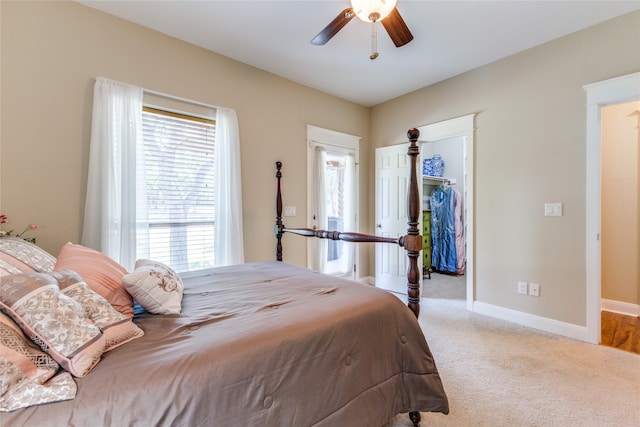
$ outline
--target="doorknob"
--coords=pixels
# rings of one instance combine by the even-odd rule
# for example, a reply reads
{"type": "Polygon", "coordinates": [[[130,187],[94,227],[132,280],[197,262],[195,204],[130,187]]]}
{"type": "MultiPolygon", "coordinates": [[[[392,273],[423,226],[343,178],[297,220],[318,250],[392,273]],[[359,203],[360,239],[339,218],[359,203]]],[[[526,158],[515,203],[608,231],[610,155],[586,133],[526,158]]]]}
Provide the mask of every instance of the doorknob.
{"type": "Polygon", "coordinates": [[[376,228],[382,228],[382,225],[380,224],[376,224],[376,228]]]}

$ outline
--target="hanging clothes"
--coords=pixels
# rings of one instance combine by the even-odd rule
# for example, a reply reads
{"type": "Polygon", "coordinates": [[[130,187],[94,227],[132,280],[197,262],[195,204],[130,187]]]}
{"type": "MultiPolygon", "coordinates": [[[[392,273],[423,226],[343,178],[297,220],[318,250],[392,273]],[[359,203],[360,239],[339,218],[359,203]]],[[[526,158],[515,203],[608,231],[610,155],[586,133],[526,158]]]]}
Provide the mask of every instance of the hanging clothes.
{"type": "Polygon", "coordinates": [[[460,192],[455,188],[453,188],[454,196],[454,207],[453,211],[454,219],[454,226],[456,247],[457,263],[457,274],[464,274],[465,260],[465,248],[464,231],[462,211],[462,200],[460,192]]]}
{"type": "Polygon", "coordinates": [[[452,187],[444,187],[440,186],[433,191],[430,198],[431,209],[432,237],[432,268],[437,271],[458,273],[458,261],[456,243],[455,220],[454,214],[455,204],[455,193],[452,187]]]}

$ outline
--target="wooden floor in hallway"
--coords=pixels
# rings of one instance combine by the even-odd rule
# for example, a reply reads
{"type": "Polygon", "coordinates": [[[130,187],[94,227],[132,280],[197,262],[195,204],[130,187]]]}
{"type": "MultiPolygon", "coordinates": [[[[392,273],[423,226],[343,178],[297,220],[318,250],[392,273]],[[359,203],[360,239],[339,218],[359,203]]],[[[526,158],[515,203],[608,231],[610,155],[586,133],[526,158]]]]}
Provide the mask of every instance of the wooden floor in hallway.
{"type": "Polygon", "coordinates": [[[640,317],[621,314],[613,312],[601,311],[601,344],[604,345],[635,353],[640,354],[640,317]]]}

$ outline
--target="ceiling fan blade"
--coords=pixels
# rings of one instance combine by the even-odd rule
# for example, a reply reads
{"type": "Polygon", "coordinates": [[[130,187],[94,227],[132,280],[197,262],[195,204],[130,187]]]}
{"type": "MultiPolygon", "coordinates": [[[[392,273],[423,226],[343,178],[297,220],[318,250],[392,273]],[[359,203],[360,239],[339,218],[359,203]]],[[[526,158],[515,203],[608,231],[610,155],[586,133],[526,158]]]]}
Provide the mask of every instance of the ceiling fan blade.
{"type": "Polygon", "coordinates": [[[332,21],[317,35],[310,42],[315,45],[324,45],[355,16],[351,8],[345,9],[332,21]]]}
{"type": "Polygon", "coordinates": [[[408,43],[413,40],[413,36],[396,8],[394,8],[390,14],[385,18],[380,20],[396,47],[400,47],[408,43]]]}

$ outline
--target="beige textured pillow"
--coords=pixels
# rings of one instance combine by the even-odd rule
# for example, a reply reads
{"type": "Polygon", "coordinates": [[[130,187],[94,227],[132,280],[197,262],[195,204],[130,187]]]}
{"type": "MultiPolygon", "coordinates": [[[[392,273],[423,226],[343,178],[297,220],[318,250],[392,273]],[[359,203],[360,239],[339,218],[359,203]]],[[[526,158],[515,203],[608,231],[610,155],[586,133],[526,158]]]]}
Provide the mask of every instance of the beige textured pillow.
{"type": "Polygon", "coordinates": [[[0,278],[0,308],[14,320],[28,337],[45,351],[65,369],[75,376],[80,377],[85,376],[99,361],[105,349],[105,339],[99,327],[85,321],[84,310],[80,304],[62,293],[55,278],[47,273],[21,273],[0,278]]]}
{"type": "Polygon", "coordinates": [[[126,275],[122,279],[125,287],[138,303],[148,311],[155,314],[180,314],[184,286],[180,276],[168,266],[160,262],[149,260],[141,259],[136,262],[134,272],[126,275]]]}
{"type": "Polygon", "coordinates": [[[70,297],[81,304],[84,310],[85,317],[89,319],[92,323],[99,327],[105,337],[106,345],[105,352],[144,335],[144,332],[128,318],[121,313],[114,309],[108,301],[100,295],[92,290],[76,272],[69,270],[64,270],[51,273],[56,279],[62,293],[70,297]]]}
{"type": "Polygon", "coordinates": [[[69,270],[74,271],[80,275],[90,288],[102,296],[117,310],[130,319],[133,318],[133,300],[122,283],[122,277],[128,273],[125,268],[101,252],[78,244],[66,243],[60,251],[54,271],[69,270]]]}

